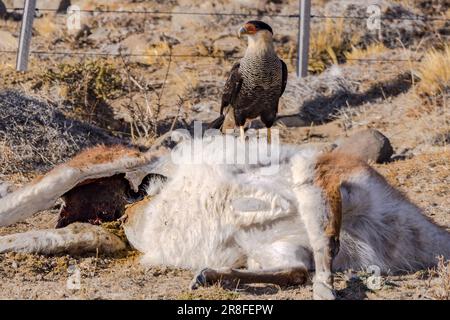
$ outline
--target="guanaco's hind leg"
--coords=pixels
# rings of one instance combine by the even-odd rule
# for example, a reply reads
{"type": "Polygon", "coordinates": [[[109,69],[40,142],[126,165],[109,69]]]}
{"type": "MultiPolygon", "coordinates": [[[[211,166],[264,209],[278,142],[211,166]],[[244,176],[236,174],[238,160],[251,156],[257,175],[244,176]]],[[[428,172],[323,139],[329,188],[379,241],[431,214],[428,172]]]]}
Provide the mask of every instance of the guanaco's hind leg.
{"type": "Polygon", "coordinates": [[[269,283],[284,286],[299,285],[303,284],[307,281],[308,273],[305,267],[299,267],[283,268],[268,270],[256,270],[256,271],[237,269],[226,268],[220,269],[215,269],[205,268],[195,275],[191,283],[191,289],[196,289],[200,286],[204,286],[209,285],[223,281],[229,281],[237,284],[262,283],[269,283]]]}

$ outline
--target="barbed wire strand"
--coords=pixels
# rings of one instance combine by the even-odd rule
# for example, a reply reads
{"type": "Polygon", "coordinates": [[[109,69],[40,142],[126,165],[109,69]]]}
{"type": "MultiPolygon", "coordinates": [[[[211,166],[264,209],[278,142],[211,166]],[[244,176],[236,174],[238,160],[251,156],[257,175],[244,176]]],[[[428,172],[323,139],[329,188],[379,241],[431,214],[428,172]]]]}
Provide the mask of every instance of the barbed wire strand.
{"type": "MultiPolygon", "coordinates": [[[[259,13],[249,13],[227,12],[201,12],[167,11],[161,11],[139,10],[98,10],[80,9],[75,12],[86,13],[111,14],[135,14],[158,15],[186,15],[209,16],[254,16],[256,17],[261,16],[293,18],[297,18],[300,16],[297,14],[281,14],[259,13]]],[[[58,9],[36,9],[36,11],[41,12],[58,12],[58,9]]],[[[7,8],[7,10],[16,11],[23,10],[23,8],[7,8]]]]}
{"type": "MultiPolygon", "coordinates": [[[[211,55],[193,54],[169,54],[171,53],[163,54],[131,53],[117,53],[95,52],[86,52],[66,51],[54,52],[48,51],[36,50],[30,52],[30,54],[41,55],[51,55],[84,56],[101,56],[108,57],[106,56],[119,57],[159,57],[182,58],[204,58],[227,59],[239,59],[244,56],[211,55]]],[[[375,62],[385,63],[394,62],[420,62],[422,59],[378,59],[346,58],[345,61],[375,62]]],[[[17,54],[17,51],[13,50],[0,50],[0,53],[11,54],[17,54]]],[[[293,57],[291,58],[282,58],[285,59],[297,59],[297,57],[293,57]]]]}
{"type": "MultiPolygon", "coordinates": [[[[82,9],[78,12],[85,13],[110,14],[135,14],[158,15],[186,15],[209,16],[242,16],[247,17],[252,16],[257,17],[261,16],[274,17],[295,18],[299,18],[299,14],[274,14],[261,12],[255,13],[222,12],[199,12],[169,11],[159,11],[137,10],[114,10],[82,9]]],[[[401,20],[424,21],[443,21],[448,22],[450,19],[442,17],[436,17],[422,16],[416,15],[418,16],[402,17],[381,16],[377,18],[381,20],[401,20]]],[[[340,15],[331,16],[310,14],[310,17],[314,19],[345,19],[366,20],[374,17],[364,16],[354,16],[340,15]]],[[[58,12],[58,9],[35,9],[39,12],[58,12]]],[[[24,10],[22,8],[7,8],[7,10],[14,11],[24,10]]]]}

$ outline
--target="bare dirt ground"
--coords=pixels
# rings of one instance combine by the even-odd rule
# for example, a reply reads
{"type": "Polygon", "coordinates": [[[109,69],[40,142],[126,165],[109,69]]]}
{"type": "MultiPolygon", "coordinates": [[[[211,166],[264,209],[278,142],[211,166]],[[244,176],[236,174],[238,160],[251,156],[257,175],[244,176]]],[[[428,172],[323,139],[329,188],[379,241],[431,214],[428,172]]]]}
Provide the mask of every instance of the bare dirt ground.
{"type": "MultiPolygon", "coordinates": [[[[300,80],[295,79],[293,59],[287,61],[290,72],[287,90],[281,101],[281,115],[289,115],[290,125],[279,123],[281,141],[288,143],[331,142],[366,128],[378,129],[389,138],[395,151],[393,161],[373,166],[419,206],[430,219],[450,231],[450,130],[449,83],[444,84],[440,92],[428,92],[420,75],[421,63],[411,61],[421,57],[433,46],[439,48],[448,43],[448,22],[431,27],[411,24],[406,26],[386,25],[386,29],[403,28],[401,33],[386,33],[383,47],[371,53],[364,49],[370,46],[366,35],[362,35],[350,45],[338,41],[331,49],[337,57],[337,61],[317,44],[313,45],[311,76],[300,80]],[[407,60],[387,63],[368,63],[346,60],[352,44],[363,58],[407,60]],[[338,67],[330,67],[334,62],[339,62],[338,67]]],[[[80,122],[109,136],[104,140],[115,139],[144,148],[173,123],[178,127],[190,128],[193,120],[211,121],[217,114],[224,77],[234,61],[223,59],[192,59],[142,58],[76,59],[68,57],[40,56],[33,57],[28,74],[15,74],[12,68],[13,56],[0,56],[0,91],[12,89],[39,100],[62,113],[65,118],[80,122]],[[143,120],[141,111],[149,105],[151,109],[147,123],[143,120]],[[83,76],[68,82],[63,80],[78,74],[83,76]],[[109,75],[114,78],[101,79],[98,73],[109,75]],[[83,81],[95,90],[87,90],[83,81]],[[154,132],[153,122],[159,130],[154,132]]],[[[19,253],[0,254],[0,299],[312,299],[312,286],[285,288],[269,285],[242,286],[224,289],[217,286],[189,292],[188,285],[193,275],[191,271],[169,268],[144,268],[139,263],[139,253],[131,250],[116,256],[93,255],[77,257],[63,255],[50,257],[19,253]],[[75,269],[81,271],[80,289],[73,290],[66,284],[75,269]]],[[[235,29],[243,22],[241,17],[208,18],[121,16],[98,15],[85,17],[84,22],[90,30],[86,34],[74,35],[64,30],[64,17],[46,14],[35,22],[34,50],[114,51],[119,43],[129,51],[196,53],[240,55],[246,43],[234,38],[235,29]]],[[[399,275],[382,275],[379,289],[370,289],[368,273],[351,271],[336,274],[336,288],[339,299],[450,299],[450,264],[442,262],[438,268],[399,275]]],[[[56,150],[46,150],[37,138],[33,147],[27,139],[12,140],[13,133],[1,127],[10,120],[9,115],[0,121],[0,179],[18,187],[54,165],[66,159],[87,145],[98,143],[97,138],[92,141],[64,138],[65,150],[56,157],[48,157],[56,150]]],[[[247,1],[218,1],[216,5],[209,2],[183,1],[151,1],[152,9],[207,11],[267,10],[273,13],[296,12],[297,1],[277,1],[262,8],[251,7],[247,1]]],[[[12,226],[0,228],[0,236],[29,230],[55,227],[58,206],[12,226]]],[[[295,47],[295,28],[283,18],[269,18],[276,32],[276,45],[283,58],[289,60],[295,47]]],[[[450,18],[449,8],[440,1],[406,1],[391,1],[416,14],[443,15],[450,18]]],[[[113,9],[138,9],[149,4],[113,1],[102,5],[113,9]]],[[[0,21],[0,30],[12,35],[11,41],[17,40],[18,23],[11,20],[0,21]]],[[[345,9],[341,1],[317,1],[312,12],[325,13],[327,7],[345,9]]],[[[344,25],[341,33],[330,36],[326,43],[336,38],[343,39],[356,31],[350,26],[344,25]]],[[[79,1],[82,6],[93,9],[99,1],[79,1]]],[[[45,126],[45,121],[56,122],[42,117],[32,125],[45,126]]],[[[46,129],[26,133],[45,135],[46,129]]],[[[313,27],[325,22],[315,21],[313,27]]]]}

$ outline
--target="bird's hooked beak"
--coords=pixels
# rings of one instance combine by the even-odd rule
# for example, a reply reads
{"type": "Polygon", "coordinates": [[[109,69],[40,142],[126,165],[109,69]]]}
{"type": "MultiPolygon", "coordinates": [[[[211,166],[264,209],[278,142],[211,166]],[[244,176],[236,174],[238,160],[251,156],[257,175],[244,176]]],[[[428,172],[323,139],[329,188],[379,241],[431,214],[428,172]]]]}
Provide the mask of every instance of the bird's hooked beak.
{"type": "Polygon", "coordinates": [[[239,29],[238,34],[238,38],[240,38],[244,35],[250,35],[255,34],[257,30],[255,26],[253,24],[249,23],[247,23],[239,29]]]}

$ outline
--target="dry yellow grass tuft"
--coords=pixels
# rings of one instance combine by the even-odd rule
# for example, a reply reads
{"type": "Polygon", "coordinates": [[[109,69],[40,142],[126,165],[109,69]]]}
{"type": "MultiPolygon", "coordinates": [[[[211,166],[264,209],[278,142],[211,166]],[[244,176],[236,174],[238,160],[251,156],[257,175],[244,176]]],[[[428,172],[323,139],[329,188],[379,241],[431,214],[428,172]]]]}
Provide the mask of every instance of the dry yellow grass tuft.
{"type": "Polygon", "coordinates": [[[442,50],[432,49],[428,51],[418,66],[417,73],[421,81],[418,85],[417,89],[419,94],[423,95],[432,96],[444,93],[450,91],[450,45],[446,44],[442,50]]]}
{"type": "Polygon", "coordinates": [[[403,6],[410,7],[415,7],[416,4],[414,3],[417,1],[413,0],[393,0],[392,2],[396,3],[403,6]]]}
{"type": "Polygon", "coordinates": [[[14,66],[13,62],[7,63],[9,62],[1,61],[0,62],[0,71],[6,71],[10,72],[14,71],[15,66],[14,66]]]}
{"type": "Polygon", "coordinates": [[[145,54],[149,56],[145,57],[146,63],[150,65],[155,64],[159,64],[164,65],[168,62],[168,57],[163,56],[166,55],[170,55],[171,53],[171,49],[168,43],[164,41],[158,43],[153,45],[146,50],[145,49],[145,54]]]}
{"type": "Polygon", "coordinates": [[[54,18],[49,15],[47,15],[40,19],[36,19],[34,22],[34,27],[36,31],[37,31],[39,35],[45,38],[50,38],[53,34],[56,29],[56,24],[52,21],[54,21],[54,18]]]}
{"type": "Polygon", "coordinates": [[[337,64],[339,58],[343,58],[346,52],[350,51],[352,45],[356,44],[361,35],[355,33],[349,38],[345,33],[345,27],[344,20],[340,20],[326,20],[324,24],[312,29],[312,33],[310,43],[310,57],[309,70],[314,73],[321,72],[330,64],[337,64]]]}
{"type": "Polygon", "coordinates": [[[450,261],[445,261],[444,257],[440,256],[438,259],[438,264],[436,268],[429,271],[432,276],[436,276],[439,280],[439,287],[434,290],[433,294],[433,298],[440,300],[450,300],[450,261]]]}
{"type": "Polygon", "coordinates": [[[97,9],[102,8],[100,9],[120,10],[121,6],[108,0],[90,0],[86,1],[83,1],[79,4],[82,9],[92,10],[93,9],[97,9]]]}
{"type": "Polygon", "coordinates": [[[363,59],[372,58],[375,56],[388,50],[384,45],[383,43],[374,43],[365,48],[357,48],[353,46],[352,45],[352,50],[349,52],[344,53],[345,56],[348,61],[349,64],[355,63],[357,59],[363,59]]]}

